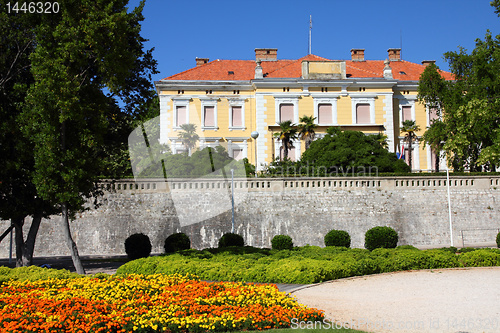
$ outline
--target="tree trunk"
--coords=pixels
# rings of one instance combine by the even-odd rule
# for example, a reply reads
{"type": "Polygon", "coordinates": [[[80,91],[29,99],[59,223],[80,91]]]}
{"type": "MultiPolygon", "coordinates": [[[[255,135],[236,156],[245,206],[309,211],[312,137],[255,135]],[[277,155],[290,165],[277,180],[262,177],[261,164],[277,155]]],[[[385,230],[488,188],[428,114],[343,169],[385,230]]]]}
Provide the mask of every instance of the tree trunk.
{"type": "Polygon", "coordinates": [[[12,219],[12,224],[15,230],[16,263],[16,267],[24,267],[31,266],[33,262],[33,256],[36,238],[42,218],[42,214],[36,214],[33,218],[28,235],[26,241],[24,239],[23,230],[24,222],[24,218],[12,219]]]}
{"type": "Polygon", "coordinates": [[[437,153],[435,153],[435,172],[439,172],[440,159],[440,155],[439,152],[437,153]]]}
{"type": "Polygon", "coordinates": [[[24,239],[23,232],[24,218],[14,218],[10,220],[13,226],[14,224],[15,236],[15,241],[16,263],[16,267],[22,267],[23,265],[22,257],[23,253],[24,245],[24,239]]]}
{"type": "Polygon", "coordinates": [[[85,271],[79,256],[77,247],[71,235],[71,232],[69,222],[68,208],[67,203],[62,203],[62,227],[64,235],[67,245],[70,250],[73,263],[77,273],[80,274],[85,274],[85,271]]]}

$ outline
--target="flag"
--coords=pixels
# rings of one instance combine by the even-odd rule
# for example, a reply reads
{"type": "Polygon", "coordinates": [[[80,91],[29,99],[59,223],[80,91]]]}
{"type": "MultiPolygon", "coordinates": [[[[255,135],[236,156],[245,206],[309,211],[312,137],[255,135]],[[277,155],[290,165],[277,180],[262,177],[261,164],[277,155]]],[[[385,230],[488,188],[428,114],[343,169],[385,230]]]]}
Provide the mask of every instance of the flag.
{"type": "Polygon", "coordinates": [[[404,144],[402,144],[401,147],[401,151],[399,155],[399,159],[404,159],[404,144]]]}

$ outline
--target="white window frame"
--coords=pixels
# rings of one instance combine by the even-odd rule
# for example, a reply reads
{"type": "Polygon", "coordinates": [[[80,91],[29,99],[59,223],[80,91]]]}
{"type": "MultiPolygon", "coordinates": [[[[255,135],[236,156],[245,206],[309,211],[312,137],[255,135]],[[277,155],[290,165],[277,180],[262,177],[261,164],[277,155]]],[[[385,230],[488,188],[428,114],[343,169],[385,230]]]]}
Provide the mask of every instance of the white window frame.
{"type": "Polygon", "coordinates": [[[314,122],[315,124],[323,126],[327,126],[338,125],[337,112],[337,104],[338,96],[328,97],[314,97],[313,95],[314,105],[314,117],[316,118],[314,122]],[[331,104],[332,108],[332,123],[328,124],[319,124],[319,105],[322,104],[331,104]]]}
{"type": "Polygon", "coordinates": [[[403,125],[403,106],[410,106],[411,108],[411,120],[416,121],[415,106],[415,100],[401,99],[399,102],[399,119],[400,127],[404,126],[403,125]]]}
{"type": "Polygon", "coordinates": [[[292,124],[297,124],[299,121],[299,110],[298,105],[299,97],[297,96],[275,96],[275,114],[276,126],[281,121],[280,118],[280,105],[283,104],[293,104],[293,111],[294,109],[292,124]]]}
{"type": "Polygon", "coordinates": [[[242,151],[243,158],[248,158],[248,142],[249,138],[247,137],[242,138],[236,137],[232,138],[226,138],[226,139],[228,143],[228,153],[231,158],[232,158],[233,154],[233,150],[237,149],[241,149],[242,151]]]}
{"type": "MultiPolygon", "coordinates": [[[[295,149],[295,152],[294,161],[298,161],[301,157],[301,141],[300,139],[296,139],[291,141],[295,149]]],[[[281,156],[280,154],[282,145],[282,141],[277,138],[272,138],[276,140],[275,145],[275,155],[276,157],[280,157],[281,156]]],[[[289,158],[291,157],[289,156],[288,156],[289,158]]]]}
{"type": "Polygon", "coordinates": [[[234,100],[230,99],[228,100],[229,104],[229,129],[230,131],[235,130],[244,130],[246,129],[245,122],[245,101],[243,100],[234,100]],[[241,107],[242,126],[232,126],[233,121],[232,116],[232,108],[235,107],[241,107]]]}
{"type": "Polygon", "coordinates": [[[217,100],[213,99],[200,99],[201,101],[201,129],[202,131],[207,130],[218,130],[218,117],[217,100]],[[214,126],[205,126],[205,107],[214,107],[214,126]]]}
{"type": "MultiPolygon", "coordinates": [[[[431,126],[430,112],[430,108],[432,108],[428,105],[426,105],[426,112],[427,126],[431,126]]],[[[441,111],[437,119],[442,120],[442,113],[441,111]]],[[[439,108],[437,107],[435,108],[439,110],[439,108]]]]}
{"type": "Polygon", "coordinates": [[[173,129],[176,130],[180,130],[181,128],[177,123],[177,107],[182,107],[182,106],[186,107],[186,115],[187,123],[189,123],[190,116],[189,107],[190,103],[190,99],[186,98],[181,99],[179,98],[174,98],[173,101],[173,108],[174,114],[173,125],[174,123],[173,129]]]}
{"type": "Polygon", "coordinates": [[[199,149],[202,150],[207,147],[215,148],[220,145],[220,140],[222,140],[222,138],[220,137],[200,137],[199,140],[199,149]]]}
{"type": "Polygon", "coordinates": [[[361,95],[352,95],[351,93],[352,113],[352,124],[355,125],[361,125],[359,126],[367,125],[371,125],[375,124],[375,100],[376,96],[375,95],[371,96],[361,95]],[[370,108],[370,123],[362,123],[358,124],[357,121],[357,117],[356,113],[358,104],[369,104],[370,108]]]}

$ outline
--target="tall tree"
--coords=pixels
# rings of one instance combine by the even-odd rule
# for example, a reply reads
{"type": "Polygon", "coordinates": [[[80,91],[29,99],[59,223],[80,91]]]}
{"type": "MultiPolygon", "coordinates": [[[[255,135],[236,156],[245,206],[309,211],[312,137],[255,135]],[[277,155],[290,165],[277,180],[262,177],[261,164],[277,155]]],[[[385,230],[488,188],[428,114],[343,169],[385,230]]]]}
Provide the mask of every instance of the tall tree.
{"type": "Polygon", "coordinates": [[[293,140],[297,140],[297,133],[298,131],[294,124],[289,120],[286,121],[280,122],[279,121],[280,131],[275,133],[274,132],[274,136],[281,140],[282,144],[281,148],[279,148],[283,150],[283,160],[287,160],[289,151],[294,148],[293,144],[293,140]]]}
{"type": "MultiPolygon", "coordinates": [[[[16,266],[27,266],[32,264],[35,241],[42,218],[55,212],[54,207],[48,202],[40,198],[36,189],[31,180],[31,175],[34,169],[34,161],[31,147],[27,141],[23,139],[18,120],[26,94],[26,90],[35,81],[30,71],[31,65],[29,57],[36,47],[34,29],[40,18],[36,15],[27,15],[13,13],[9,14],[3,11],[0,14],[0,50],[0,105],[0,148],[0,211],[0,219],[11,220],[10,230],[15,229],[16,266]],[[32,216],[30,227],[25,238],[23,229],[27,216],[32,216]]],[[[5,3],[1,0],[0,3],[3,8],[5,3]]]]}
{"type": "Polygon", "coordinates": [[[192,150],[196,147],[196,143],[199,139],[199,137],[196,133],[196,125],[188,123],[189,124],[183,124],[180,126],[181,130],[178,134],[179,139],[180,139],[187,150],[188,151],[188,155],[191,156],[192,152],[192,150]]]}
{"type": "Polygon", "coordinates": [[[403,121],[402,125],[401,130],[405,135],[404,141],[408,144],[408,157],[409,161],[408,163],[411,169],[412,167],[412,159],[413,143],[416,142],[417,138],[416,132],[420,130],[420,128],[416,123],[414,120],[405,120],[407,121],[403,121]]]}
{"type": "MultiPolygon", "coordinates": [[[[446,153],[449,165],[456,170],[467,168],[471,171],[491,170],[500,164],[500,102],[500,35],[493,37],[488,30],[483,41],[477,38],[475,48],[469,53],[461,47],[457,52],[445,52],[445,57],[456,80],[451,82],[445,82],[440,75],[436,66],[428,66],[422,75],[419,84],[419,99],[431,106],[438,106],[442,113],[442,119],[444,130],[439,131],[442,141],[446,140],[442,148],[446,153]]],[[[500,1],[494,1],[490,3],[495,9],[496,14],[500,14],[500,1]]],[[[433,130],[434,140],[438,140],[435,136],[438,131],[433,130]]]]}
{"type": "Polygon", "coordinates": [[[309,149],[311,143],[314,141],[315,137],[315,129],[317,128],[317,124],[313,123],[316,118],[317,117],[309,116],[304,116],[299,119],[300,123],[298,126],[299,134],[300,139],[305,141],[305,150],[309,149]]]}
{"type": "Polygon", "coordinates": [[[76,245],[71,235],[69,221],[76,212],[83,209],[88,199],[97,195],[96,181],[102,170],[102,161],[98,159],[107,125],[106,113],[112,96],[122,94],[130,89],[127,83],[136,82],[138,91],[141,81],[133,78],[155,70],[148,53],[143,50],[144,39],[140,35],[140,22],[144,19],[141,13],[144,2],[131,12],[127,13],[126,0],[68,0],[60,3],[59,14],[41,16],[41,23],[35,28],[36,46],[30,57],[35,83],[29,88],[22,117],[24,134],[32,141],[35,164],[33,181],[42,198],[58,205],[62,213],[62,229],[77,272],[84,273],[76,245]]]}

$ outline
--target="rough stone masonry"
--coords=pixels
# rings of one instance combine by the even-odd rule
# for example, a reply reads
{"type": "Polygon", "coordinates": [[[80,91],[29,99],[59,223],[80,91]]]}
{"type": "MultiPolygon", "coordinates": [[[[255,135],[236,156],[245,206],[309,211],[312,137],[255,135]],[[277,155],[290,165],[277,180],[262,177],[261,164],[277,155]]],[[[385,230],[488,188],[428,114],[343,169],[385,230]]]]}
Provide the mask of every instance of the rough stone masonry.
{"type": "MultiPolygon", "coordinates": [[[[323,236],[332,229],[346,230],[351,236],[351,247],[364,247],[364,233],[374,226],[390,226],[399,233],[399,245],[409,244],[419,247],[435,247],[450,246],[450,231],[446,177],[379,178],[312,178],[290,179],[258,179],[238,180],[235,186],[240,198],[235,206],[235,231],[244,237],[246,245],[269,248],[272,237],[279,234],[286,234],[292,237],[295,245],[313,245],[324,246],[323,236]]],[[[125,181],[114,181],[100,201],[101,205],[78,214],[71,224],[72,232],[81,255],[124,255],[124,240],[134,233],[142,232],[149,236],[153,245],[153,253],[162,253],[165,239],[174,232],[184,232],[190,237],[193,248],[216,247],[220,236],[232,230],[229,181],[217,180],[180,181],[175,184],[157,180],[125,181]],[[177,211],[187,211],[194,217],[204,216],[202,220],[181,223],[177,211]]],[[[499,177],[453,177],[450,182],[451,214],[454,245],[459,247],[480,244],[493,246],[500,227],[500,194],[499,177]]],[[[35,248],[35,256],[64,256],[70,254],[59,230],[60,215],[42,221],[35,248]]],[[[0,245],[1,256],[5,258],[10,254],[8,236],[0,245]]],[[[2,231],[8,227],[9,221],[0,221],[2,231]]],[[[27,220],[25,231],[30,227],[27,220]]]]}

